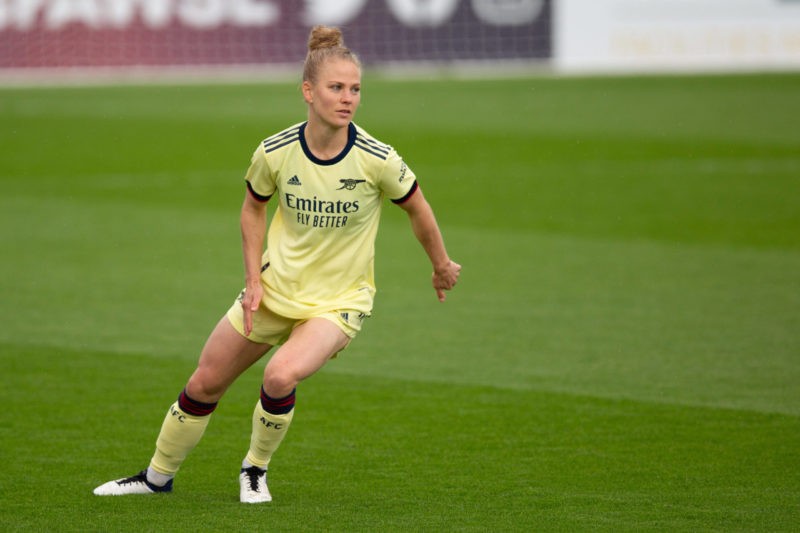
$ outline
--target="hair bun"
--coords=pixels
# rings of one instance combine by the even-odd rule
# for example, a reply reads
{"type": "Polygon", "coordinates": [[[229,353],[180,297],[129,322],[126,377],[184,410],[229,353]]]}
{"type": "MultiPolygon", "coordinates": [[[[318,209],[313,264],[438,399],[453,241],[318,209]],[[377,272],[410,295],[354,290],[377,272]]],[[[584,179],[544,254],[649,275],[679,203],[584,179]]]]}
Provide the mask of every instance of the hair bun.
{"type": "Polygon", "coordinates": [[[327,48],[343,47],[344,45],[343,35],[340,29],[321,25],[314,26],[309,34],[308,47],[309,51],[312,51],[327,48]]]}
{"type": "Polygon", "coordinates": [[[339,28],[321,25],[317,25],[311,29],[308,40],[308,51],[303,68],[303,81],[316,82],[318,73],[323,63],[332,59],[340,59],[350,61],[359,69],[360,75],[361,63],[357,56],[345,46],[342,32],[339,28]]]}

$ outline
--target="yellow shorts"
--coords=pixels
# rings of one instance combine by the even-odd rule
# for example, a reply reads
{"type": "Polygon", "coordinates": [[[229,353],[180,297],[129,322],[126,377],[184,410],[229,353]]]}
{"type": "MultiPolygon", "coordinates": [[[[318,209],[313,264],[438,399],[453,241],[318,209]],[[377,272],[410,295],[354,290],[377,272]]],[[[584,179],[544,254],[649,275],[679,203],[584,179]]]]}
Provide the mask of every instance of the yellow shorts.
{"type": "Polygon", "coordinates": [[[283,344],[289,337],[293,329],[311,318],[323,318],[335,323],[351,340],[357,335],[366,316],[364,313],[352,310],[338,310],[325,312],[303,319],[290,318],[275,314],[262,303],[253,316],[253,329],[248,337],[244,333],[244,317],[240,294],[227,313],[227,317],[234,328],[242,335],[254,342],[269,344],[273,346],[283,344]]]}

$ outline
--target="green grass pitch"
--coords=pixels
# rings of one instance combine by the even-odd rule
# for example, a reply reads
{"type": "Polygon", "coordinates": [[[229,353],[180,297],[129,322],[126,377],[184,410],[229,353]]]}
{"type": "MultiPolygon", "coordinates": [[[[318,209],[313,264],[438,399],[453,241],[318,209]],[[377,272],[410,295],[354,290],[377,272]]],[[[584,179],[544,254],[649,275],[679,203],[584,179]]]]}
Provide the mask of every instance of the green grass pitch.
{"type": "Polygon", "coordinates": [[[248,158],[260,139],[306,116],[296,84],[30,89],[0,89],[0,270],[1,530],[21,531],[797,531],[800,516],[800,75],[770,75],[570,78],[416,82],[367,78],[358,123],[398,149],[415,172],[435,209],[452,257],[465,266],[459,285],[441,305],[429,285],[429,266],[401,211],[387,203],[378,240],[376,271],[379,289],[374,315],[351,348],[299,388],[296,420],[270,471],[271,505],[247,506],[238,503],[237,470],[246,449],[263,363],[245,374],[222,401],[204,438],[176,478],[174,494],[159,497],[95,498],[94,486],[145,467],[164,413],[184,385],[207,334],[242,287],[238,216],[248,158]]]}

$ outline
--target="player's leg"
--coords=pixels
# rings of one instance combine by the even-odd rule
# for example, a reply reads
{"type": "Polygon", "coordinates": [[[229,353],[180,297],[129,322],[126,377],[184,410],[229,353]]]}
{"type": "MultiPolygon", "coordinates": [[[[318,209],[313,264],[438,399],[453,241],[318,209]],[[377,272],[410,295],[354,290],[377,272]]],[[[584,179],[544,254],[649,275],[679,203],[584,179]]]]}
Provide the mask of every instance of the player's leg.
{"type": "Polygon", "coordinates": [[[263,387],[268,395],[274,398],[284,397],[295,389],[298,383],[317,372],[330,358],[346,347],[351,339],[337,324],[325,318],[317,317],[306,321],[294,328],[288,340],[276,352],[265,367],[263,387]]]}
{"type": "Polygon", "coordinates": [[[237,377],[259,359],[271,348],[271,344],[251,342],[237,332],[227,318],[222,318],[209,337],[202,351],[198,365],[178,399],[169,409],[162,425],[156,444],[156,449],[148,469],[135,476],[106,483],[93,491],[99,495],[142,494],[171,491],[172,479],[189,452],[194,448],[201,438],[218,401],[237,377]]]}
{"type": "Polygon", "coordinates": [[[199,441],[219,400],[230,385],[246,370],[270,349],[271,345],[252,342],[241,335],[234,329],[227,318],[223,317],[217,325],[204,346],[197,367],[177,401],[170,408],[166,416],[158,439],[155,453],[149,467],[156,472],[168,476],[174,476],[182,462],[199,441]]]}
{"type": "Polygon", "coordinates": [[[260,400],[256,404],[253,415],[253,426],[250,446],[240,476],[241,502],[254,503],[272,501],[266,483],[266,470],[272,456],[285,436],[294,414],[295,390],[298,383],[316,372],[334,355],[346,347],[351,338],[338,326],[326,318],[312,318],[295,328],[286,342],[276,352],[266,366],[260,400]]]}

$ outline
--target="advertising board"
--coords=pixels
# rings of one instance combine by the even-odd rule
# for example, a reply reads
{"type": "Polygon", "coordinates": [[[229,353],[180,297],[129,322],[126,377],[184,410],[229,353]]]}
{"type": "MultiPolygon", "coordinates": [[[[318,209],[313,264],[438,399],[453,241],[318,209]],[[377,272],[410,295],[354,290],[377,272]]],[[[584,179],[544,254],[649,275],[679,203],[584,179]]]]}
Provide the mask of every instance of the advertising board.
{"type": "Polygon", "coordinates": [[[554,53],[556,66],[562,71],[599,70],[681,70],[792,69],[800,67],[800,0],[558,0],[554,16],[554,53]]]}
{"type": "Polygon", "coordinates": [[[318,0],[293,1],[283,0],[1,0],[0,5],[0,68],[61,67],[90,67],[273,64],[296,63],[304,58],[309,28],[316,24],[338,25],[344,29],[347,44],[357,51],[365,63],[404,61],[490,61],[499,59],[534,60],[549,58],[551,53],[551,0],[344,0],[337,2],[318,0]]]}

